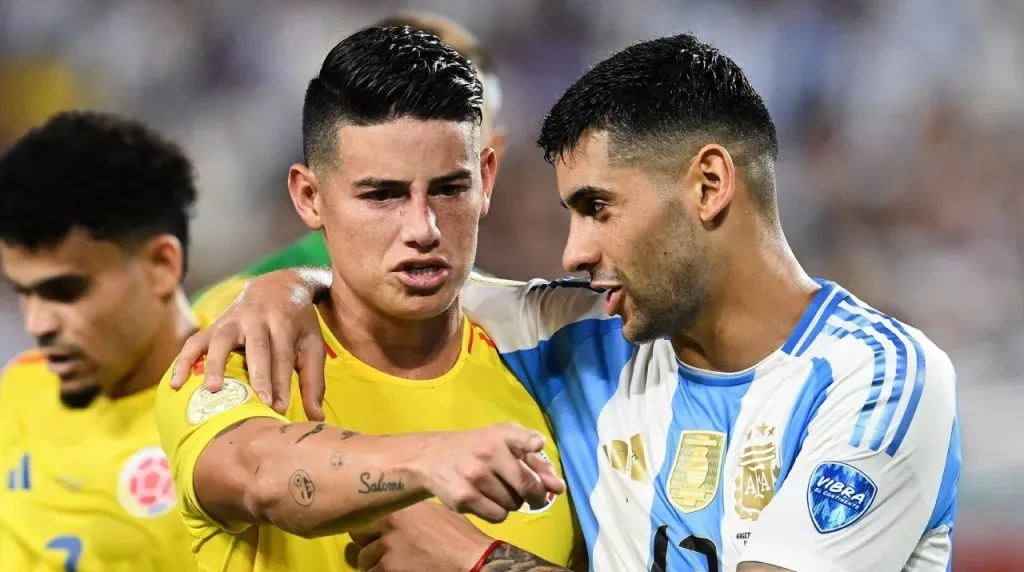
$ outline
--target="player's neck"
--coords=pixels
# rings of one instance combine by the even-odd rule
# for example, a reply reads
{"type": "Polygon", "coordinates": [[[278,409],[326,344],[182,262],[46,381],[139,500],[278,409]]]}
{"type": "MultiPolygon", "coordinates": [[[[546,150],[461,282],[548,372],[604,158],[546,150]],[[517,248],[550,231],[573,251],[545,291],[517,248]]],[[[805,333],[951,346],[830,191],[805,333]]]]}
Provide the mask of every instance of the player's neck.
{"type": "Polygon", "coordinates": [[[458,360],[462,344],[463,317],[457,300],[448,310],[433,318],[420,320],[407,320],[392,318],[371,307],[348,289],[336,278],[328,299],[320,304],[321,313],[328,327],[348,352],[367,365],[394,376],[410,379],[432,379],[447,373],[458,360]]]}
{"type": "Polygon", "coordinates": [[[154,333],[152,343],[145,350],[143,357],[128,375],[112,388],[108,395],[112,400],[132,395],[156,386],[172,363],[187,337],[196,330],[196,323],[184,292],[179,290],[159,319],[159,325],[154,333]]]}
{"type": "Polygon", "coordinates": [[[729,264],[727,273],[719,278],[723,287],[714,289],[701,314],[692,326],[672,339],[678,357],[685,363],[708,370],[724,372],[738,372],[755,365],[783,346],[810,303],[819,287],[802,268],[782,236],[752,251],[732,253],[734,264],[729,264]]]}

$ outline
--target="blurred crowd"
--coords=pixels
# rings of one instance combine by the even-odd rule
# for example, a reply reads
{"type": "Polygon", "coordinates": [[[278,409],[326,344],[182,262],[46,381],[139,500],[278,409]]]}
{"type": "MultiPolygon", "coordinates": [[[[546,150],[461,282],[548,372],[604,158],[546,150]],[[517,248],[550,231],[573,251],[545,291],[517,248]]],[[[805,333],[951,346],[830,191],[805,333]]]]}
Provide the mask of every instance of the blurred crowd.
{"type": "MultiPolygon", "coordinates": [[[[465,24],[493,49],[503,90],[502,121],[511,147],[500,169],[494,207],[483,225],[478,263],[505,277],[558,276],[567,217],[557,204],[552,173],[533,144],[543,112],[589,64],[631,41],[682,31],[691,31],[736,59],[765,98],[780,130],[782,149],[777,176],[783,222],[794,250],[813,274],[836,280],[870,303],[921,328],[950,353],[959,372],[966,461],[964,504],[1010,518],[1021,518],[1001,501],[1016,496],[1012,484],[1024,481],[1024,449],[1007,444],[1024,399],[1019,389],[1024,365],[1024,78],[1024,4],[1018,0],[507,0],[0,0],[0,148],[60,106],[88,106],[121,112],[146,120],[183,144],[196,162],[201,190],[188,288],[195,290],[304,233],[283,186],[288,164],[301,158],[299,125],[302,93],[326,51],[341,37],[396,9],[436,10],[465,24]]],[[[14,296],[0,292],[0,358],[24,346],[14,296]]]]}

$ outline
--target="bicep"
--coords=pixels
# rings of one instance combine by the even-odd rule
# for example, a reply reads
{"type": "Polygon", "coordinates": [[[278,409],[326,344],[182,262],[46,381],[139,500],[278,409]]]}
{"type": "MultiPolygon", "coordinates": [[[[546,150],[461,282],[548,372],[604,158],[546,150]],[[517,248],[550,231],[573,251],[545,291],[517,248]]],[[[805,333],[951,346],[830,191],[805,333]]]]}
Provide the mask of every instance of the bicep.
{"type": "Polygon", "coordinates": [[[256,441],[261,433],[272,428],[286,426],[280,419],[263,417],[240,420],[222,431],[204,447],[196,462],[193,477],[193,485],[197,499],[203,511],[220,523],[248,522],[255,518],[246,501],[252,482],[257,478],[260,468],[257,457],[252,454],[250,444],[256,441]]]}

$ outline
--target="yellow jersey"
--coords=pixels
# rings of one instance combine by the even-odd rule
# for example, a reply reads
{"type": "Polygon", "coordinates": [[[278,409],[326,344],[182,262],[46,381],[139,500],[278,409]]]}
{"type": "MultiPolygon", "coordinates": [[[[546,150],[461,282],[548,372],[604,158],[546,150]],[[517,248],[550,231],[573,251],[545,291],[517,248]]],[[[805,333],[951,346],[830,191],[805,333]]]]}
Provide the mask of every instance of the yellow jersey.
{"type": "Polygon", "coordinates": [[[154,415],[155,387],[114,401],[101,396],[90,406],[80,410],[68,409],[59,402],[59,379],[48,370],[42,355],[34,350],[15,358],[0,375],[0,471],[0,571],[30,572],[175,572],[195,570],[195,560],[189,549],[189,536],[176,510],[176,497],[167,459],[160,446],[154,415]]]}
{"type": "MultiPolygon", "coordinates": [[[[364,433],[385,434],[478,428],[509,420],[544,433],[548,443],[545,452],[561,474],[560,459],[544,415],[519,381],[505,368],[486,333],[466,319],[463,327],[462,351],[451,371],[433,380],[411,380],[395,377],[366,365],[347,352],[321,320],[321,327],[327,343],[328,359],[325,367],[326,391],[323,407],[327,423],[364,433]]],[[[211,416],[189,415],[189,402],[203,384],[203,363],[195,366],[186,385],[176,392],[168,388],[166,376],[157,392],[158,427],[178,488],[180,510],[194,539],[193,548],[198,556],[200,571],[223,572],[273,572],[290,570],[355,571],[355,551],[347,534],[305,540],[269,525],[220,525],[203,511],[193,486],[193,470],[202,451],[220,432],[239,421],[255,417],[272,417],[292,422],[306,421],[294,376],[290,407],[284,418],[258,401],[250,389],[241,354],[231,355],[224,378],[240,381],[241,393],[205,410],[222,410],[211,416]]],[[[475,518],[470,519],[484,532],[560,565],[569,565],[575,547],[583,542],[567,495],[551,496],[547,505],[537,511],[525,506],[500,524],[491,524],[475,518]]]]}

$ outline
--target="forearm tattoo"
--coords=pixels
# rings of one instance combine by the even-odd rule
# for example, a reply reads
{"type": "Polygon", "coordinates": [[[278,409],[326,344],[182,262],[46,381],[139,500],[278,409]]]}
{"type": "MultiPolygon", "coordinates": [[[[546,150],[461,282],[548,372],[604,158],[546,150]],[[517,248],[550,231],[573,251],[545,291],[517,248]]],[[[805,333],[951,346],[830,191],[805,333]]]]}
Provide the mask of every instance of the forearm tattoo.
{"type": "Polygon", "coordinates": [[[380,473],[375,480],[369,472],[363,472],[360,476],[361,488],[356,491],[362,494],[368,494],[390,492],[397,492],[405,490],[405,485],[400,476],[396,478],[390,478],[384,473],[380,473]]]}
{"type": "Polygon", "coordinates": [[[309,431],[300,436],[295,442],[296,445],[308,437],[312,435],[316,434],[320,432],[324,429],[325,425],[324,423],[319,423],[309,431]]]}
{"type": "Polygon", "coordinates": [[[294,501],[301,506],[307,507],[311,505],[315,498],[315,487],[309,475],[304,470],[300,469],[294,472],[289,480],[289,490],[294,501]]]}

